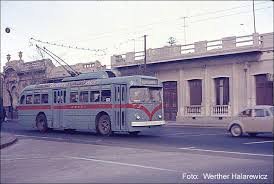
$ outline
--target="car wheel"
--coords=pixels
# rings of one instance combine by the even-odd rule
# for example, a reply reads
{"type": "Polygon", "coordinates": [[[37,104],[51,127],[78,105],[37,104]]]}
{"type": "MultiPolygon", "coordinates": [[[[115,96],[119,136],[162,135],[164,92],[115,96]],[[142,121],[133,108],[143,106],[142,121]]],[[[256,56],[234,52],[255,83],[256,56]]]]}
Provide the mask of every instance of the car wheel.
{"type": "Polygon", "coordinates": [[[256,133],[248,133],[249,136],[254,137],[258,134],[256,133]]]}
{"type": "Polygon", "coordinates": [[[238,137],[242,135],[242,129],[239,125],[235,124],[231,126],[233,127],[230,128],[230,132],[233,137],[238,137]]]}
{"type": "Polygon", "coordinates": [[[111,128],[111,124],[110,117],[107,115],[102,115],[99,119],[97,125],[97,132],[102,135],[105,136],[109,136],[112,132],[111,128]]]}
{"type": "Polygon", "coordinates": [[[46,116],[43,114],[39,114],[36,119],[36,126],[40,132],[44,133],[48,131],[47,120],[46,116]]]}

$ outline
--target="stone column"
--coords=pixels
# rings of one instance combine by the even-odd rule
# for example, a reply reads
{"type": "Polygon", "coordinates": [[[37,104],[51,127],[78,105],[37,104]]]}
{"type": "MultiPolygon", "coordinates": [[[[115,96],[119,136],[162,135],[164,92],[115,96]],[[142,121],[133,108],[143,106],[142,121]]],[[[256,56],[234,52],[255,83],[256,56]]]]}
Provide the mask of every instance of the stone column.
{"type": "Polygon", "coordinates": [[[210,100],[211,102],[210,90],[208,75],[208,66],[204,65],[204,88],[201,90],[203,90],[203,94],[202,99],[203,97],[204,114],[202,115],[206,116],[210,116],[210,100]]]}
{"type": "Polygon", "coordinates": [[[256,76],[252,75],[250,77],[250,89],[249,89],[251,93],[250,96],[250,102],[251,106],[257,105],[256,104],[256,88],[255,77],[256,76]]]}
{"type": "Polygon", "coordinates": [[[230,87],[232,88],[232,94],[230,94],[231,100],[230,98],[231,104],[231,110],[232,114],[231,114],[232,116],[237,114],[239,110],[238,98],[239,94],[239,80],[240,80],[238,76],[237,65],[238,64],[234,63],[232,65],[232,76],[231,81],[232,83],[230,87]]]}
{"type": "Polygon", "coordinates": [[[185,102],[184,98],[185,94],[184,79],[184,70],[182,69],[180,69],[179,72],[178,88],[178,115],[176,115],[181,117],[184,116],[184,102],[185,102]]]}

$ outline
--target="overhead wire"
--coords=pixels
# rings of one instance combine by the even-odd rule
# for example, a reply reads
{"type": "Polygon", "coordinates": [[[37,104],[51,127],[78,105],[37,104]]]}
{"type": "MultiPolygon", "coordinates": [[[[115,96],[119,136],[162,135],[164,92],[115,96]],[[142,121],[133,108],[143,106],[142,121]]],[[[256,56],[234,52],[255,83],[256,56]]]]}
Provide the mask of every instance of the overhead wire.
{"type": "MultiPolygon", "coordinates": [[[[89,38],[79,40],[75,40],[74,42],[78,42],[94,40],[98,39],[102,37],[108,37],[114,34],[115,34],[115,32],[123,30],[128,30],[127,26],[126,28],[121,28],[113,31],[97,34],[92,34],[91,36],[96,38],[88,39],[89,38]],[[108,36],[104,35],[107,34],[108,36]]],[[[231,8],[220,10],[209,12],[197,14],[191,15],[186,17],[190,18],[197,17],[204,15],[213,14],[215,14],[220,12],[224,12],[227,11],[241,8],[253,6],[251,4],[249,5],[236,6],[231,8]]],[[[181,17],[177,18],[170,20],[171,19],[166,19],[162,21],[159,21],[152,23],[141,25],[135,26],[135,29],[139,27],[141,27],[141,28],[153,25],[158,24],[175,21],[177,21],[181,19],[181,17]]],[[[254,5],[259,5],[269,3],[267,2],[259,2],[261,3],[257,3],[254,5]]],[[[54,42],[63,41],[66,39],[56,41],[54,42]]],[[[126,33],[122,35],[128,35],[128,33],[126,33]]],[[[88,35],[87,37],[89,37],[88,35]]]]}

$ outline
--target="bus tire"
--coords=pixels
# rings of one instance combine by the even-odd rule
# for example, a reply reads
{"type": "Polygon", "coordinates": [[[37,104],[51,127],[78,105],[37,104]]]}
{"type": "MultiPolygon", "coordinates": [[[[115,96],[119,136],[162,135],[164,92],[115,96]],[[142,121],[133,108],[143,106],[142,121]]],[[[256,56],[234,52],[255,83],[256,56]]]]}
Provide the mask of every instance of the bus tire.
{"type": "Polygon", "coordinates": [[[100,117],[98,120],[96,130],[97,128],[97,133],[99,133],[99,134],[104,136],[108,136],[112,134],[111,125],[110,117],[107,115],[105,114],[101,116],[100,117]]]}
{"type": "Polygon", "coordinates": [[[48,130],[47,119],[45,115],[46,114],[40,113],[36,118],[36,126],[39,131],[43,133],[47,132],[48,130]]]}

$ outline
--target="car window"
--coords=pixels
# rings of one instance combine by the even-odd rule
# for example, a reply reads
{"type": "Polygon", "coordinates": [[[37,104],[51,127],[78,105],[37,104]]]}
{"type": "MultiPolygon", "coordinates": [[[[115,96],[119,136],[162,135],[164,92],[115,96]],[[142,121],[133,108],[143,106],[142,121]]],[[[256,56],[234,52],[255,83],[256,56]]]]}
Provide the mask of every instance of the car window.
{"type": "Polygon", "coordinates": [[[270,114],[268,110],[265,110],[265,116],[270,116],[270,114]]]}
{"type": "Polygon", "coordinates": [[[245,110],[238,115],[241,117],[251,117],[252,113],[252,110],[250,109],[246,109],[248,110],[245,110]]]}
{"type": "Polygon", "coordinates": [[[274,107],[270,107],[270,111],[274,117],[274,107]]]}
{"type": "Polygon", "coordinates": [[[254,117],[264,117],[265,116],[264,113],[264,109],[254,109],[254,117]]]}

